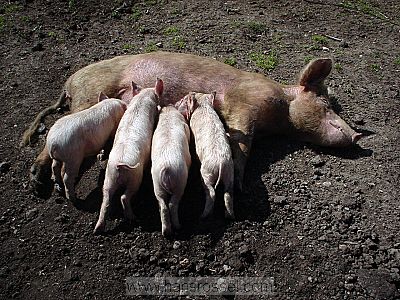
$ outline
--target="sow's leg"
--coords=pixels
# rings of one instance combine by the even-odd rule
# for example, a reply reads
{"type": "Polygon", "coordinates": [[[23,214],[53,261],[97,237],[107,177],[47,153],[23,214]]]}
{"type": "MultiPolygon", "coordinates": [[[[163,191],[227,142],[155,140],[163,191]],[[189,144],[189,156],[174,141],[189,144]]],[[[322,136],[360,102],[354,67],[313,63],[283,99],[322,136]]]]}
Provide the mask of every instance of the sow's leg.
{"type": "Polygon", "coordinates": [[[253,139],[254,127],[254,123],[253,119],[249,114],[245,115],[242,114],[240,117],[235,118],[231,117],[226,120],[230,137],[229,139],[234,163],[235,185],[241,192],[243,187],[243,180],[245,168],[247,160],[251,147],[253,139]]]}
{"type": "Polygon", "coordinates": [[[36,159],[32,166],[30,170],[30,183],[34,191],[38,196],[46,198],[50,196],[52,192],[53,188],[53,183],[51,179],[52,170],[51,172],[52,159],[50,158],[46,145],[42,151],[36,159]]]}

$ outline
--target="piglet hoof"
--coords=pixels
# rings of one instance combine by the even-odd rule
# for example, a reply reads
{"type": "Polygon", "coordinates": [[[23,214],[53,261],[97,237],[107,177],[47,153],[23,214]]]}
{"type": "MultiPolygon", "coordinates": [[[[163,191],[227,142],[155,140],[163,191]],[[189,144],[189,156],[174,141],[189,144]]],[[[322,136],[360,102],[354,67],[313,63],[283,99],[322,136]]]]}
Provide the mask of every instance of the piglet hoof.
{"type": "Polygon", "coordinates": [[[103,232],[104,234],[105,228],[105,224],[101,223],[97,223],[93,231],[93,234],[98,235],[102,234],[103,232]]]}
{"type": "Polygon", "coordinates": [[[225,212],[225,219],[233,221],[235,218],[233,211],[232,213],[229,213],[226,209],[225,212]]]}
{"type": "Polygon", "coordinates": [[[173,233],[171,228],[164,227],[166,228],[162,228],[162,234],[165,238],[170,239],[173,237],[173,233]]]}
{"type": "Polygon", "coordinates": [[[97,156],[97,160],[100,161],[100,162],[105,160],[105,155],[104,150],[101,150],[99,154],[97,156]]]}
{"type": "Polygon", "coordinates": [[[59,194],[64,194],[64,190],[62,186],[58,183],[55,183],[54,186],[54,190],[59,194]]]}

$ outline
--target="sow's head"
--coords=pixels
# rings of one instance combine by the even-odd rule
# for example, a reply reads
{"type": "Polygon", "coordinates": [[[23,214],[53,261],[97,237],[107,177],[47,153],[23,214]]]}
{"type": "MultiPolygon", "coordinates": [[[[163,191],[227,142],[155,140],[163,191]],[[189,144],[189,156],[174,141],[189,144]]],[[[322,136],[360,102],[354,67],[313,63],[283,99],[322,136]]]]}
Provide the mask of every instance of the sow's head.
{"type": "Polygon", "coordinates": [[[313,59],[304,69],[301,73],[298,85],[292,94],[294,97],[290,104],[289,112],[291,121],[299,133],[301,139],[318,145],[334,147],[344,147],[354,144],[361,138],[362,134],[356,132],[342,119],[333,111],[327,94],[327,90],[324,84],[324,81],[331,71],[332,67],[332,59],[313,59]]]}

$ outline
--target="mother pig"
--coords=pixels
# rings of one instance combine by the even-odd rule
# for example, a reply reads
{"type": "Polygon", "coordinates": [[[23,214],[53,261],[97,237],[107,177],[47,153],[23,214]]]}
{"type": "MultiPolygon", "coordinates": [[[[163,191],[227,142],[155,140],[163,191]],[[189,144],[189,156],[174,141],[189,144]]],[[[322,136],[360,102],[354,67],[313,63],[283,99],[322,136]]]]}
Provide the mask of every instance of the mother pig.
{"type": "MultiPolygon", "coordinates": [[[[332,109],[329,102],[324,81],[331,71],[332,63],[331,59],[317,59],[310,62],[302,71],[297,85],[282,85],[260,74],[242,71],[213,59],[188,54],[164,52],[155,52],[145,54],[120,56],[87,66],[73,74],[66,82],[62,96],[58,102],[49,109],[45,109],[25,133],[21,144],[27,144],[34,133],[42,117],[53,110],[67,98],[71,100],[70,109],[75,112],[96,104],[99,93],[102,91],[111,97],[118,97],[128,102],[131,97],[132,81],[143,87],[151,87],[155,77],[162,78],[165,84],[164,95],[165,102],[175,103],[191,91],[204,93],[217,92],[215,108],[222,116],[229,132],[235,168],[235,179],[237,187],[241,189],[244,170],[254,135],[286,134],[295,136],[301,140],[324,146],[335,147],[348,146],[357,142],[361,135],[350,128],[332,109]]],[[[50,173],[50,159],[47,149],[43,149],[31,168],[31,182],[36,189],[40,189],[50,173]]]]}

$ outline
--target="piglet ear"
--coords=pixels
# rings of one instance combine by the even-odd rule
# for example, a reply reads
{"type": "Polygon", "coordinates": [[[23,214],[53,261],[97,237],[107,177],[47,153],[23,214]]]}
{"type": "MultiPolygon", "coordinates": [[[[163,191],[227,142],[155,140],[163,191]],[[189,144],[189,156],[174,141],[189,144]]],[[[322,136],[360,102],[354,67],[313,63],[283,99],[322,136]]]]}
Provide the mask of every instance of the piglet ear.
{"type": "Polygon", "coordinates": [[[138,94],[139,94],[140,90],[141,90],[140,86],[139,86],[134,82],[132,80],[132,97],[133,97],[138,94]]]}
{"type": "Polygon", "coordinates": [[[214,91],[210,94],[209,99],[209,101],[212,107],[213,106],[214,108],[214,104],[216,97],[216,91],[214,91]]]}
{"type": "Polygon", "coordinates": [[[310,62],[303,70],[300,76],[299,84],[307,89],[319,88],[317,87],[322,83],[330,73],[332,68],[332,60],[328,58],[324,58],[322,59],[315,59],[310,62]]]}
{"type": "Polygon", "coordinates": [[[98,98],[98,102],[100,102],[104,100],[104,99],[108,99],[109,98],[106,94],[101,91],[99,94],[98,98]]]}
{"type": "Polygon", "coordinates": [[[163,93],[163,89],[164,89],[163,85],[163,81],[159,78],[158,77],[155,85],[155,92],[158,97],[162,97],[161,96],[163,93]]]}

